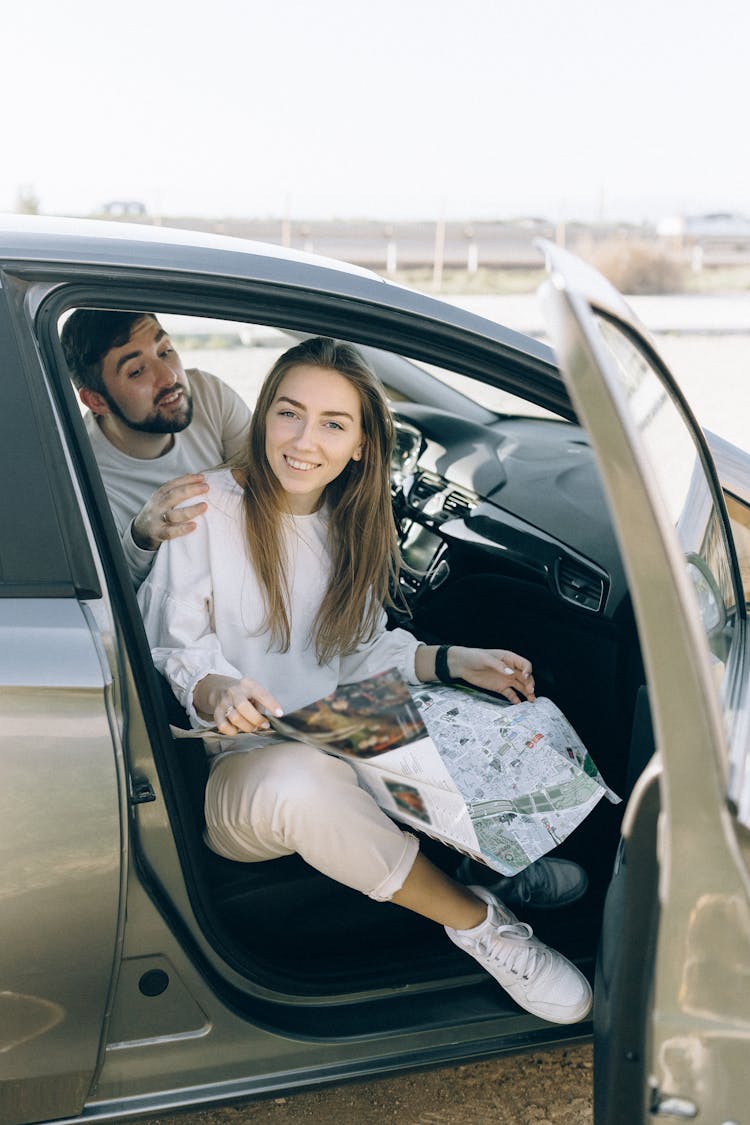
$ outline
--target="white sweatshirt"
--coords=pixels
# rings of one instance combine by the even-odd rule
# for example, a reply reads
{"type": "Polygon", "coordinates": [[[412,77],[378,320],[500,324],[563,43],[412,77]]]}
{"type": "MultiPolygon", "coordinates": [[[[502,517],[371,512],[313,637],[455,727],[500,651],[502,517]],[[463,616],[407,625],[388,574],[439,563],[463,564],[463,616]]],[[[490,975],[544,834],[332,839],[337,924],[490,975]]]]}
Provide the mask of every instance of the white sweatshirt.
{"type": "Polygon", "coordinates": [[[192,700],[195,684],[210,673],[255,679],[276,697],[284,711],[292,711],[332,692],[339,683],[354,682],[395,666],[409,683],[419,683],[413,662],[419,642],[403,629],[387,631],[384,611],[375,637],[352,654],[319,665],[311,637],[312,626],[327,585],[330,564],[325,513],[286,517],[286,540],[289,552],[290,620],[291,634],[288,652],[271,651],[269,637],[263,629],[265,610],[263,595],[246,551],[242,491],[227,468],[205,475],[211,489],[205,498],[209,507],[192,534],[163,543],[148,579],[141,586],[138,597],[156,668],[165,675],[195,727],[207,726],[194,711],[192,700]]]}

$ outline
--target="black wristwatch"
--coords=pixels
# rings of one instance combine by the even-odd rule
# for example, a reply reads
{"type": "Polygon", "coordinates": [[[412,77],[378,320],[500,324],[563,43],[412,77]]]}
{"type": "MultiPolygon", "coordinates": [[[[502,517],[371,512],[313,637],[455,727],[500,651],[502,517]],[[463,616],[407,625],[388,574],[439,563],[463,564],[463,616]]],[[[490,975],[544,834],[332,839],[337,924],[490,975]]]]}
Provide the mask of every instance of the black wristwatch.
{"type": "Polygon", "coordinates": [[[448,653],[451,646],[447,645],[440,645],[437,650],[435,660],[435,673],[438,680],[445,684],[452,684],[454,681],[450,674],[448,667],[448,653]]]}

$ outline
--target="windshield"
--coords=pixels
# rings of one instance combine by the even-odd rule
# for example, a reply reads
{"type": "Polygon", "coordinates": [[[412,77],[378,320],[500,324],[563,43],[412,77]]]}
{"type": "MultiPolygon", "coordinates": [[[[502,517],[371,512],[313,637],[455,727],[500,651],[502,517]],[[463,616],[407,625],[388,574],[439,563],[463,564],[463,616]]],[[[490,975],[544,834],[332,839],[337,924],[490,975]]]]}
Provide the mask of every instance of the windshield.
{"type": "Polygon", "coordinates": [[[554,419],[558,421],[562,420],[559,415],[526,399],[473,377],[450,371],[435,365],[418,360],[411,361],[441,381],[459,391],[469,398],[497,415],[506,416],[554,419]]]}

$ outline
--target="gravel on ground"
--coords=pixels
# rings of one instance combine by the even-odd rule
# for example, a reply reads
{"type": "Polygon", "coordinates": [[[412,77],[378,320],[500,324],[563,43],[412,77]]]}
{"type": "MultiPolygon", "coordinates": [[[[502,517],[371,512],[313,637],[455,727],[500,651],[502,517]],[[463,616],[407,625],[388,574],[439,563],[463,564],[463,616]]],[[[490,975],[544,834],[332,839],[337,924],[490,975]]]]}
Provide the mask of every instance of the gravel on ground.
{"type": "Polygon", "coordinates": [[[586,1125],[593,1121],[592,1098],[592,1046],[562,1047],[523,1055],[505,1056],[496,1059],[300,1093],[202,1111],[152,1119],[141,1125],[316,1125],[466,1125],[586,1125]]]}

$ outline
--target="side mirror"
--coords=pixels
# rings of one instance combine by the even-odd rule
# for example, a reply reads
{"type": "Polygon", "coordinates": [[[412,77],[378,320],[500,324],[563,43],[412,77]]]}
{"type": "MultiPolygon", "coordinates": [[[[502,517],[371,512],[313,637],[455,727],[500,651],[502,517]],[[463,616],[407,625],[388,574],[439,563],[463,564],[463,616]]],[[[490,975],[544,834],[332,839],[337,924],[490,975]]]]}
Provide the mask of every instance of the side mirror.
{"type": "Polygon", "coordinates": [[[709,638],[721,633],[725,627],[727,618],[725,605],[716,579],[704,559],[698,554],[692,553],[687,556],[687,565],[688,573],[697,597],[704,630],[709,638]]]}

